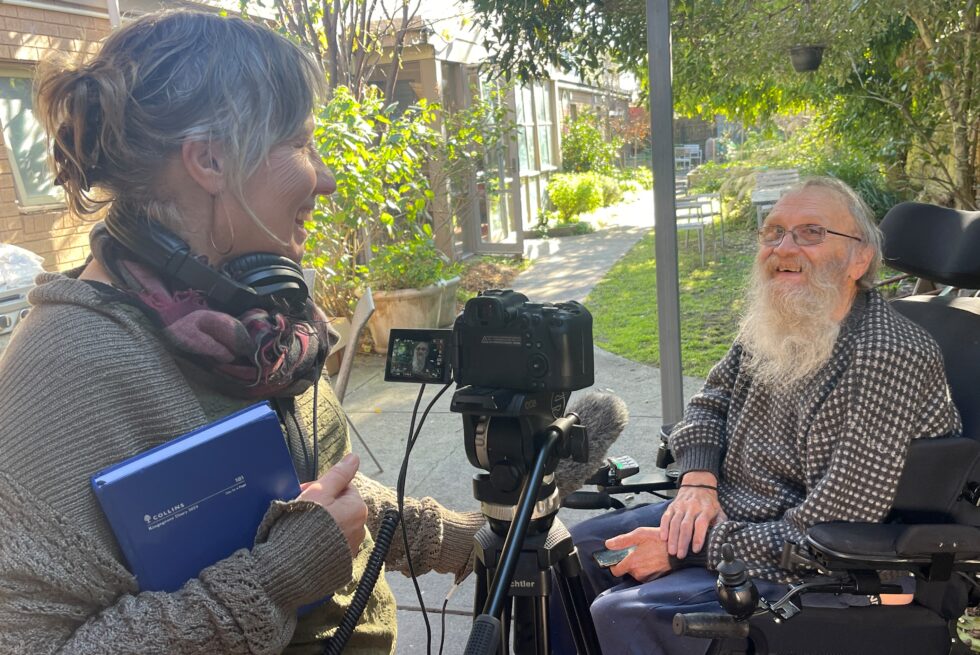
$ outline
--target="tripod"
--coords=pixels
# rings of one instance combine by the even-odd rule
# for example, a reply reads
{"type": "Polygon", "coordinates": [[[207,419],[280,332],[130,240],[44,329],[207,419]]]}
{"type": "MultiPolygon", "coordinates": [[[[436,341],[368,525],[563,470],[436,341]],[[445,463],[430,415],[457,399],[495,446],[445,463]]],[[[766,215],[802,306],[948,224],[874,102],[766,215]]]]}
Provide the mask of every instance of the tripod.
{"type": "Polygon", "coordinates": [[[476,589],[474,611],[478,614],[465,651],[466,655],[508,653],[512,636],[515,654],[547,655],[549,651],[549,623],[548,598],[553,591],[552,572],[557,583],[578,653],[593,655],[601,653],[585,594],[578,555],[567,530],[557,517],[558,500],[553,471],[560,457],[573,456],[578,462],[587,460],[587,437],[575,414],[546,421],[564,411],[567,394],[535,394],[465,387],[455,393],[451,410],[463,413],[467,453],[472,463],[489,471],[474,476],[474,495],[489,523],[476,534],[476,589]],[[547,408],[551,417],[538,412],[538,408],[547,408]]]}

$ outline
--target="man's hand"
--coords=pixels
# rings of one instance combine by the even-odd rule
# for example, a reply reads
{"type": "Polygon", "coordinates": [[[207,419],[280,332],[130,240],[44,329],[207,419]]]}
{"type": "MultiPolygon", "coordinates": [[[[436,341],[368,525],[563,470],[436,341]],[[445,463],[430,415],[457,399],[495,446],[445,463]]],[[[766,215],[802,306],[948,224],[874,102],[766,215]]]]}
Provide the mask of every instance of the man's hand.
{"type": "Polygon", "coordinates": [[[703,488],[683,486],[689,484],[705,485],[717,487],[717,479],[712,473],[701,471],[693,471],[684,475],[680,489],[671,503],[662,516],[659,533],[661,540],[667,542],[666,552],[681,559],[687,556],[689,548],[694,552],[700,552],[704,545],[708,528],[727,519],[719,503],[717,491],[703,488]]]}
{"type": "Polygon", "coordinates": [[[319,504],[330,513],[346,538],[352,554],[356,554],[365,536],[365,523],[368,513],[367,507],[355,487],[351,486],[351,482],[359,467],[359,458],[352,452],[323,474],[319,479],[303,485],[299,498],[319,504]]]}
{"type": "Polygon", "coordinates": [[[605,545],[607,549],[623,549],[632,546],[636,546],[635,550],[628,555],[620,562],[608,570],[615,576],[629,575],[638,581],[643,581],[661,576],[671,571],[665,543],[661,537],[659,528],[647,527],[642,527],[622,535],[606,540],[605,545]]]}

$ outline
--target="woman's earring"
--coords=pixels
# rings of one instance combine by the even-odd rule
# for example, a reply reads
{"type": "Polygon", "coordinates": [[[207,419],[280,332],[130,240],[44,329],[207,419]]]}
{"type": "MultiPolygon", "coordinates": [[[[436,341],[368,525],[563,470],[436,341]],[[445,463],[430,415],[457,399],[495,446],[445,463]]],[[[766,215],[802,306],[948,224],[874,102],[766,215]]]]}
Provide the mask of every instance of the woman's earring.
{"type": "Polygon", "coordinates": [[[230,241],[227,249],[223,250],[217,247],[214,237],[214,229],[217,221],[216,210],[216,194],[211,194],[212,202],[212,216],[211,227],[209,233],[210,244],[215,251],[222,256],[229,254],[234,246],[234,229],[230,219],[227,215],[227,210],[225,210],[226,218],[228,223],[230,235],[230,241]]]}

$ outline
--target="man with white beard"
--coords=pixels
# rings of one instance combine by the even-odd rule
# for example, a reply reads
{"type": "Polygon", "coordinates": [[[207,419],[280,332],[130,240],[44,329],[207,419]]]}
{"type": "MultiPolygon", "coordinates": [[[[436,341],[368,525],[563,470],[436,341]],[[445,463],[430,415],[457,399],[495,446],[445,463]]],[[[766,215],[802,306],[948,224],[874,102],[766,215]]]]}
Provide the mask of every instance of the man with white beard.
{"type": "MultiPolygon", "coordinates": [[[[850,187],[833,178],[812,178],[795,187],[776,204],[759,233],[759,248],[747,296],[747,306],[738,336],[726,356],[715,366],[669,437],[681,473],[679,489],[674,501],[623,510],[586,521],[571,530],[591,587],[600,594],[591,607],[603,651],[619,653],[705,653],[708,641],[674,636],[670,626],[675,612],[718,611],[714,582],[722,544],[730,543],[766,596],[779,597],[794,574],[778,567],[784,541],[801,542],[809,526],[830,521],[878,522],[890,511],[911,439],[958,435],[962,425],[951,399],[938,346],[924,331],[892,310],[872,287],[880,260],[880,236],[867,206],[850,187]],[[636,548],[610,570],[596,566],[591,553],[603,549],[636,548]]],[[[904,593],[896,598],[808,597],[809,601],[831,606],[912,601],[904,593]]],[[[553,652],[573,652],[557,633],[553,652]]]]}

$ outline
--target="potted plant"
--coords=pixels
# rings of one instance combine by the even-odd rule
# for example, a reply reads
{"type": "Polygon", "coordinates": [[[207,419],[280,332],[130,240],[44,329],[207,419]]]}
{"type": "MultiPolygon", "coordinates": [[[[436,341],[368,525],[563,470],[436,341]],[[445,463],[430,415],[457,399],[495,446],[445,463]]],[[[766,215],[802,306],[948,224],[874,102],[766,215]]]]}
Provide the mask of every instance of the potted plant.
{"type": "Polygon", "coordinates": [[[387,350],[388,332],[393,328],[435,328],[449,325],[455,317],[455,298],[460,279],[455,266],[449,263],[427,235],[414,235],[406,239],[374,248],[374,256],[369,263],[367,280],[373,292],[376,309],[368,325],[377,351],[387,350]]]}
{"type": "Polygon", "coordinates": [[[816,71],[819,67],[822,61],[822,57],[825,46],[819,45],[798,45],[790,48],[790,55],[792,64],[796,72],[807,72],[816,71]]]}

